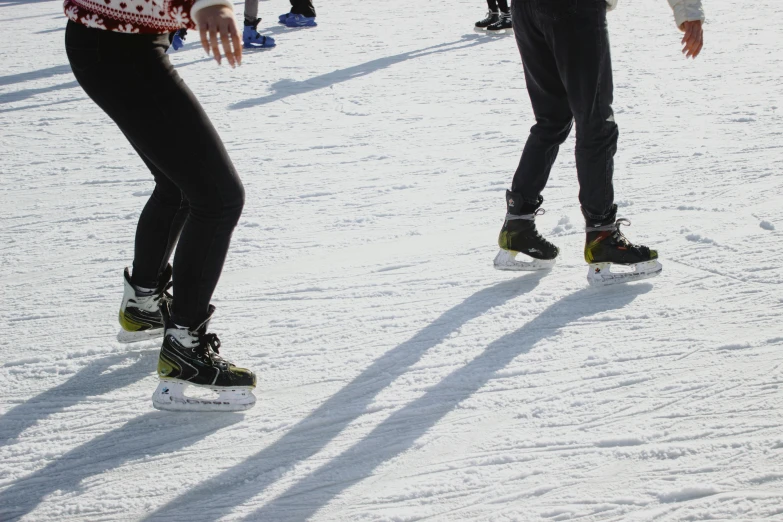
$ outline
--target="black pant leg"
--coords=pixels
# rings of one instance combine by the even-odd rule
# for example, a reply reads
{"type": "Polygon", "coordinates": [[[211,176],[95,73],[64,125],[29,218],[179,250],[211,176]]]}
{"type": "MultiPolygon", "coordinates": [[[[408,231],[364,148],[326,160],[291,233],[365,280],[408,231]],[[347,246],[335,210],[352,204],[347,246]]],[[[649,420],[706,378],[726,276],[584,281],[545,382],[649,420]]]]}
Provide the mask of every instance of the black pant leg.
{"type": "Polygon", "coordinates": [[[189,211],[189,205],[179,188],[145,156],[143,151],[134,146],[136,151],[152,173],[156,183],[155,188],[142,211],[137,226],[135,240],[135,250],[131,283],[139,287],[154,288],[158,285],[159,278],[165,269],[179,238],[189,211]]]}
{"type": "Polygon", "coordinates": [[[556,61],[546,33],[546,27],[541,24],[533,2],[529,0],[515,0],[512,4],[512,21],[517,44],[522,58],[527,88],[536,122],[531,129],[512,183],[511,191],[517,199],[530,204],[536,204],[541,193],[546,185],[553,164],[557,156],[559,147],[567,138],[572,126],[572,116],[565,88],[561,80],[556,61]]]}
{"type": "Polygon", "coordinates": [[[313,5],[312,0],[289,0],[292,6],[291,13],[300,14],[306,17],[316,17],[316,13],[313,5]]]}
{"type": "Polygon", "coordinates": [[[614,156],[617,150],[618,130],[611,106],[613,99],[613,81],[606,13],[606,4],[604,0],[576,0],[572,9],[566,11],[551,23],[551,35],[555,44],[557,65],[567,93],[569,102],[576,124],[576,164],[580,187],[579,198],[583,214],[592,220],[601,221],[613,214],[614,193],[613,186],[614,156]]]}
{"type": "MultiPolygon", "coordinates": [[[[173,317],[182,326],[196,326],[206,317],[212,294],[220,276],[232,233],[244,206],[244,189],[221,140],[199,103],[174,70],[165,54],[169,42],[167,35],[122,34],[88,28],[69,21],[66,36],[68,57],[77,80],[88,95],[111,117],[157,175],[162,175],[177,187],[188,201],[189,209],[175,254],[173,317]],[[178,133],[170,133],[172,123],[178,124],[178,133]]],[[[160,224],[170,234],[178,209],[172,219],[170,211],[160,224]]],[[[134,260],[146,265],[154,260],[134,260]]],[[[143,244],[151,239],[138,238],[143,244]]]]}

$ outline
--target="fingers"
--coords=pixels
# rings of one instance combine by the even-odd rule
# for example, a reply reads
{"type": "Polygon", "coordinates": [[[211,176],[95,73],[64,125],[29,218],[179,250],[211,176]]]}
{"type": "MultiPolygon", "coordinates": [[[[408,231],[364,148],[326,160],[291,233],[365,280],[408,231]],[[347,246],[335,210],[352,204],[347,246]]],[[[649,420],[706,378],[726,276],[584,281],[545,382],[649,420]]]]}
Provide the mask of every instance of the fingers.
{"type": "Polygon", "coordinates": [[[206,26],[202,24],[199,26],[201,45],[208,56],[210,52],[209,49],[206,26]]]}
{"type": "Polygon", "coordinates": [[[234,67],[241,64],[241,59],[242,49],[237,27],[235,22],[232,20],[227,20],[225,24],[221,24],[220,35],[225,55],[231,66],[234,67]]]}
{"type": "Polygon", "coordinates": [[[229,30],[233,45],[235,55],[234,55],[236,63],[241,66],[242,54],[242,47],[241,40],[238,29],[236,23],[231,23],[229,29],[229,30]]]}
{"type": "Polygon", "coordinates": [[[696,21],[697,22],[686,22],[684,25],[685,33],[681,41],[683,45],[682,53],[685,54],[686,58],[695,58],[700,52],[703,46],[703,30],[700,22],[696,21]]]}
{"type": "Polygon", "coordinates": [[[235,67],[235,56],[232,47],[232,40],[229,36],[228,28],[223,24],[220,29],[220,40],[223,46],[224,53],[228,61],[232,68],[235,67]]]}
{"type": "Polygon", "coordinates": [[[222,58],[219,47],[218,37],[217,30],[214,24],[210,24],[210,27],[208,28],[209,38],[209,42],[210,46],[213,56],[218,63],[221,64],[222,58]]]}

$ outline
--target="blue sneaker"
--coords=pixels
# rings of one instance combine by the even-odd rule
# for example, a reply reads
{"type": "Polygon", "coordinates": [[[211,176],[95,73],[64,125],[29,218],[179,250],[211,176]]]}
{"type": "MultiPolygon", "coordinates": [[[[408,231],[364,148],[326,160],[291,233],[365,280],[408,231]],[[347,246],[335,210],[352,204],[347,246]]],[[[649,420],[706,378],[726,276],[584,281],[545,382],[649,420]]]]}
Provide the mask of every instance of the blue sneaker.
{"type": "Polygon", "coordinates": [[[186,39],[187,31],[186,29],[179,29],[175,34],[172,40],[171,46],[175,51],[181,49],[184,45],[186,39]]]}
{"type": "Polygon", "coordinates": [[[249,22],[245,22],[243,33],[243,41],[244,47],[249,48],[257,47],[258,48],[268,48],[276,46],[275,40],[272,37],[259,34],[256,28],[257,28],[258,23],[261,19],[259,18],[249,25],[249,22]]]}
{"type": "Polygon", "coordinates": [[[289,12],[283,14],[278,17],[279,21],[279,23],[284,24],[285,24],[287,19],[292,16],[294,16],[294,14],[289,12]]]}
{"type": "Polygon", "coordinates": [[[292,28],[299,27],[314,27],[318,25],[315,21],[315,17],[306,17],[300,14],[293,14],[284,20],[285,25],[292,28]]]}

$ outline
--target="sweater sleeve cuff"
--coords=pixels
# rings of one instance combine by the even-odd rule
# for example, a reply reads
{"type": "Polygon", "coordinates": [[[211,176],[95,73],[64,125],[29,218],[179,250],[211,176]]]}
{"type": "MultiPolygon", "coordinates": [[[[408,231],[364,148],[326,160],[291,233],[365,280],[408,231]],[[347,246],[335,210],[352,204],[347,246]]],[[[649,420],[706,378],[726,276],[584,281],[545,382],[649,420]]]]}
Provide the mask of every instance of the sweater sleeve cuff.
{"type": "Polygon", "coordinates": [[[674,12],[675,21],[678,28],[682,28],[682,23],[689,21],[699,21],[704,22],[705,18],[704,12],[700,1],[693,2],[692,0],[678,1],[680,2],[673,3],[672,7],[674,12]]]}
{"type": "Polygon", "coordinates": [[[198,12],[204,8],[214,6],[224,6],[233,9],[233,3],[229,0],[197,0],[191,8],[190,14],[190,18],[196,26],[198,25],[197,18],[198,12]]]}

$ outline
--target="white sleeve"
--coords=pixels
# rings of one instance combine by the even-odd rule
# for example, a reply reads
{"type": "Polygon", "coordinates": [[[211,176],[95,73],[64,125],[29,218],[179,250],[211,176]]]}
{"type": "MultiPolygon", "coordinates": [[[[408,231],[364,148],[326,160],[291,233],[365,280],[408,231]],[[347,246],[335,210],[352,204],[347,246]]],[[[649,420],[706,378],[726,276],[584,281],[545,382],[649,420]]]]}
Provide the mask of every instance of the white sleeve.
{"type": "Polygon", "coordinates": [[[191,8],[190,14],[190,18],[197,26],[197,13],[202,9],[207,7],[216,6],[225,6],[231,8],[233,12],[233,3],[229,0],[197,0],[191,8]]]}
{"type": "Polygon", "coordinates": [[[677,27],[680,28],[685,21],[704,21],[705,17],[702,5],[700,0],[668,0],[669,3],[674,12],[675,19],[677,27]]]}

